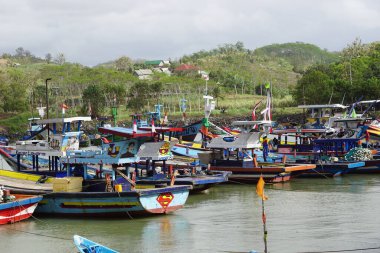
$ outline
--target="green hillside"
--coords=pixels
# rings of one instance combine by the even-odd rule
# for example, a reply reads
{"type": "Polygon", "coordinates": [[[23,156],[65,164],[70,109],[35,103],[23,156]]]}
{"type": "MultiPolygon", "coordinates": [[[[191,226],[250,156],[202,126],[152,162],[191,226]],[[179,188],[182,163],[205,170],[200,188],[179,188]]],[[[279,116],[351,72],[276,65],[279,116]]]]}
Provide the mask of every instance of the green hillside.
{"type": "Polygon", "coordinates": [[[177,61],[172,61],[169,68],[172,74],[153,72],[148,79],[139,80],[134,70],[156,67],[151,65],[145,65],[143,60],[135,61],[126,56],[92,67],[66,62],[64,54],[59,54],[53,58],[49,54],[43,59],[34,56],[27,50],[18,47],[15,54],[4,53],[0,58],[0,112],[3,116],[0,125],[18,132],[7,123],[7,115],[30,115],[36,106],[46,104],[46,78],[52,78],[48,83],[50,116],[60,116],[60,106],[63,102],[69,106],[68,115],[89,114],[95,117],[110,114],[110,106],[119,106],[119,121],[127,120],[130,113],[152,111],[153,105],[159,103],[164,105],[164,110],[172,115],[180,115],[180,101],[185,98],[188,102],[188,114],[200,116],[203,109],[203,96],[207,87],[207,92],[217,99],[217,114],[222,111],[231,115],[247,115],[252,107],[265,94],[264,83],[270,83],[275,105],[281,114],[286,113],[288,107],[296,105],[301,101],[317,103],[328,100],[333,90],[333,98],[346,96],[348,102],[355,99],[355,91],[366,91],[370,95],[378,94],[365,87],[376,87],[379,83],[377,75],[379,54],[376,46],[364,46],[356,42],[353,53],[350,46],[339,53],[332,53],[310,44],[300,43],[275,44],[255,49],[247,49],[241,41],[234,44],[225,44],[211,50],[202,50],[182,57],[177,61]],[[184,63],[193,70],[185,71],[174,71],[184,63]],[[209,75],[209,80],[205,81],[199,72],[209,75]],[[318,87],[324,87],[320,94],[318,87]],[[345,95],[346,90],[353,91],[345,95]]]}
{"type": "Polygon", "coordinates": [[[329,64],[335,62],[339,60],[339,53],[333,53],[326,51],[328,50],[323,50],[318,47],[314,45],[300,42],[295,43],[275,44],[262,47],[255,50],[254,53],[256,56],[265,58],[274,59],[284,59],[293,66],[292,70],[298,73],[302,73],[309,67],[316,64],[329,64]]]}

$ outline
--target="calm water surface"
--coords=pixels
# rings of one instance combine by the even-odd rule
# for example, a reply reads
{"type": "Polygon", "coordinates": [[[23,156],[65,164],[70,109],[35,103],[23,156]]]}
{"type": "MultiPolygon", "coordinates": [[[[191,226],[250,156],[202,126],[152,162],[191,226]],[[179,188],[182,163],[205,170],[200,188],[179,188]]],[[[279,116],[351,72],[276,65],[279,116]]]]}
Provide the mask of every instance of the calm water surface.
{"type": "MultiPolygon", "coordinates": [[[[207,193],[190,196],[185,208],[169,215],[145,218],[109,220],[46,218],[32,219],[12,225],[0,226],[0,252],[76,252],[71,236],[78,234],[123,252],[137,253],[142,252],[248,252],[252,250],[264,252],[263,229],[261,217],[261,200],[255,195],[255,185],[221,185],[211,189],[207,193]]],[[[380,175],[351,175],[332,179],[297,179],[292,182],[265,187],[269,199],[265,204],[268,234],[268,250],[273,253],[294,252],[309,252],[367,248],[379,248],[360,252],[380,252],[380,175]]]]}

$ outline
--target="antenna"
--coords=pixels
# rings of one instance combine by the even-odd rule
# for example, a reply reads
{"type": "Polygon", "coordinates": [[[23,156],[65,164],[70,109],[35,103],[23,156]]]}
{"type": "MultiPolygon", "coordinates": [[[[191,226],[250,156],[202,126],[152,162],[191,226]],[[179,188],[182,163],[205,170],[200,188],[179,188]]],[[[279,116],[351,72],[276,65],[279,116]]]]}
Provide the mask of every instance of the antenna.
{"type": "Polygon", "coordinates": [[[332,91],[329,101],[328,105],[329,104],[330,106],[331,102],[331,101],[333,94],[334,91],[332,87],[332,91]]]}
{"type": "Polygon", "coordinates": [[[343,98],[342,99],[341,105],[342,104],[343,105],[346,93],[345,91],[343,98]]]}

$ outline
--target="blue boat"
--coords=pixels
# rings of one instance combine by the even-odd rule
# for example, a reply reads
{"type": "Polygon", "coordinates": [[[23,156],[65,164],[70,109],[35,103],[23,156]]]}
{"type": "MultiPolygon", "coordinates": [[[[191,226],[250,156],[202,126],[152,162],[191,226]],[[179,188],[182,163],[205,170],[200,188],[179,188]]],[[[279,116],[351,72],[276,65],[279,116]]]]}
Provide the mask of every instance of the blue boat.
{"type": "Polygon", "coordinates": [[[35,212],[38,214],[50,215],[69,216],[102,217],[122,217],[129,218],[139,216],[170,213],[183,207],[188,197],[189,191],[189,187],[185,186],[168,187],[148,189],[142,189],[118,192],[54,192],[45,195],[35,212]]]}
{"type": "Polygon", "coordinates": [[[100,244],[92,241],[88,239],[78,235],[74,235],[73,237],[75,246],[76,246],[80,253],[118,253],[118,251],[116,251],[100,244]]]}
{"type": "MultiPolygon", "coordinates": [[[[58,172],[65,173],[66,177],[53,179],[52,186],[52,192],[45,194],[40,206],[36,210],[36,214],[67,216],[80,216],[131,217],[143,215],[162,214],[172,212],[183,207],[188,197],[190,186],[169,186],[155,185],[148,189],[137,189],[134,180],[133,171],[129,171],[132,165],[137,163],[141,160],[158,160],[165,161],[172,157],[169,142],[162,141],[150,142],[158,137],[156,133],[140,130],[136,132],[129,129],[117,128],[103,128],[102,132],[117,133],[127,139],[102,144],[101,149],[87,150],[67,149],[64,156],[60,157],[60,162],[63,170],[58,172]]],[[[33,152],[33,145],[29,151],[33,152]]]]}

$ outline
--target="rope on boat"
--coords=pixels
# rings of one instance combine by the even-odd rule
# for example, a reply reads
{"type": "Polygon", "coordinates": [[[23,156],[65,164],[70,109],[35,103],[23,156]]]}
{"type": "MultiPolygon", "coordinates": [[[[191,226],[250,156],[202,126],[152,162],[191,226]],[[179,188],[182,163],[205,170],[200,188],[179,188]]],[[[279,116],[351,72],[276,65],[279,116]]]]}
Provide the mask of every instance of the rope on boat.
{"type": "MultiPolygon", "coordinates": [[[[379,247],[372,247],[364,248],[348,249],[336,250],[318,251],[314,251],[296,252],[297,253],[332,253],[347,252],[364,251],[371,250],[380,249],[380,245],[379,247]]],[[[246,251],[222,251],[220,252],[233,253],[246,253],[246,251]]]]}
{"type": "MultiPolygon", "coordinates": [[[[132,220],[134,219],[131,214],[127,211],[125,211],[129,218],[132,220]]],[[[118,193],[118,197],[121,198],[120,193],[121,192],[116,192],[118,193]]]]}
{"type": "Polygon", "coordinates": [[[6,226],[6,230],[7,229],[11,230],[25,233],[39,236],[51,238],[63,240],[69,241],[73,240],[70,238],[65,238],[56,236],[48,235],[37,233],[21,230],[9,227],[10,226],[6,226]]]}
{"type": "Polygon", "coordinates": [[[313,251],[297,252],[298,253],[331,253],[342,252],[346,252],[363,251],[372,250],[376,249],[380,249],[380,245],[379,247],[373,247],[363,248],[349,249],[335,250],[319,251],[313,251]]]}

